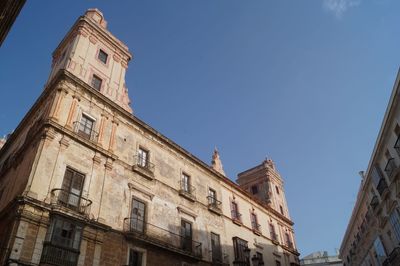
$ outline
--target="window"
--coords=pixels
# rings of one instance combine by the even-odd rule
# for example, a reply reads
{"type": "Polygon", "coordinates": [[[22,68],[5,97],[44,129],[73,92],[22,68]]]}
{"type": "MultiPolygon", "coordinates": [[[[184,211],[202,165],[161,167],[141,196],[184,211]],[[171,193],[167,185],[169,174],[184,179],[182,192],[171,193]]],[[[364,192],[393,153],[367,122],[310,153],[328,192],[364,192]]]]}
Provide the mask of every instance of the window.
{"type": "Polygon", "coordinates": [[[281,262],[277,260],[274,262],[276,262],[276,266],[281,266],[281,262]]]}
{"type": "Polygon", "coordinates": [[[216,191],[210,188],[209,189],[209,204],[216,205],[217,198],[216,195],[216,191]]]}
{"type": "Polygon", "coordinates": [[[280,194],[279,189],[276,185],[275,187],[277,195],[278,194],[280,194]]]}
{"type": "Polygon", "coordinates": [[[181,220],[181,245],[183,250],[191,252],[192,250],[192,224],[189,222],[185,220],[181,220]]]}
{"type": "Polygon", "coordinates": [[[133,198],[132,203],[131,218],[130,225],[131,231],[144,232],[145,226],[145,218],[146,204],[143,202],[137,199],[133,198]]]}
{"type": "Polygon", "coordinates": [[[91,82],[91,86],[97,90],[99,91],[101,90],[102,80],[101,78],[95,75],[93,75],[91,82]]]}
{"type": "Polygon", "coordinates": [[[100,48],[98,55],[98,59],[105,64],[107,63],[108,54],[102,50],[100,48]]]}
{"type": "Polygon", "coordinates": [[[149,156],[149,152],[143,149],[144,148],[139,148],[138,153],[138,164],[140,167],[147,168],[148,164],[149,156]]]}
{"type": "Polygon", "coordinates": [[[241,215],[239,212],[238,208],[238,204],[234,201],[232,201],[231,204],[231,211],[232,219],[238,221],[242,220],[240,219],[241,215]]]}
{"type": "Polygon", "coordinates": [[[235,258],[234,263],[234,265],[247,265],[245,264],[249,262],[249,259],[246,254],[248,251],[248,242],[244,240],[237,237],[234,237],[233,239],[234,253],[235,258]]]}
{"type": "Polygon", "coordinates": [[[257,259],[258,257],[258,265],[264,265],[263,256],[263,254],[259,252],[256,252],[255,256],[256,256],[257,259]]]}
{"type": "Polygon", "coordinates": [[[190,176],[184,173],[182,173],[181,188],[184,192],[189,193],[190,193],[190,176]]]}
{"type": "Polygon", "coordinates": [[[400,242],[400,216],[398,208],[394,209],[390,215],[390,221],[393,228],[393,230],[397,240],[397,244],[399,244],[400,242]]]}
{"type": "Polygon", "coordinates": [[[253,230],[259,231],[259,227],[260,227],[258,223],[257,215],[254,213],[250,213],[250,215],[252,227],[253,230]]]}
{"type": "Polygon", "coordinates": [[[277,235],[276,234],[274,225],[271,223],[269,224],[270,232],[270,236],[272,240],[278,241],[277,235]]]}
{"type": "Polygon", "coordinates": [[[129,252],[129,262],[128,266],[142,266],[143,257],[143,253],[139,251],[132,249],[130,249],[129,252]]]}
{"type": "Polygon", "coordinates": [[[94,119],[93,119],[86,115],[82,114],[81,120],[78,127],[78,134],[83,137],[90,140],[91,139],[92,139],[94,124],[94,119]]]}
{"type": "Polygon", "coordinates": [[[82,232],[82,227],[81,225],[58,216],[52,218],[46,237],[46,240],[43,244],[43,248],[41,262],[45,264],[52,264],[57,261],[57,265],[76,265],[79,256],[79,252],[82,232]]]}
{"type": "Polygon", "coordinates": [[[375,240],[373,244],[375,249],[376,255],[377,256],[375,256],[378,261],[378,264],[381,265],[382,265],[386,258],[386,253],[383,245],[379,236],[375,239],[375,240]]]}
{"type": "Polygon", "coordinates": [[[220,243],[220,237],[218,234],[212,233],[211,234],[211,243],[212,257],[212,261],[215,263],[221,263],[222,261],[222,251],[220,243]]]}
{"type": "Polygon", "coordinates": [[[280,211],[283,216],[284,214],[283,207],[280,205],[280,211]]]}
{"type": "Polygon", "coordinates": [[[292,248],[293,246],[292,241],[291,243],[291,239],[289,233],[286,232],[285,234],[286,242],[286,246],[292,248]]]}
{"type": "Polygon", "coordinates": [[[84,181],[85,175],[74,170],[70,168],[66,168],[62,185],[61,191],[58,198],[59,202],[67,207],[79,210],[80,206],[81,197],[84,181]]]}
{"type": "Polygon", "coordinates": [[[251,185],[251,191],[253,195],[258,194],[258,186],[257,185],[253,185],[252,187],[251,185]]]}

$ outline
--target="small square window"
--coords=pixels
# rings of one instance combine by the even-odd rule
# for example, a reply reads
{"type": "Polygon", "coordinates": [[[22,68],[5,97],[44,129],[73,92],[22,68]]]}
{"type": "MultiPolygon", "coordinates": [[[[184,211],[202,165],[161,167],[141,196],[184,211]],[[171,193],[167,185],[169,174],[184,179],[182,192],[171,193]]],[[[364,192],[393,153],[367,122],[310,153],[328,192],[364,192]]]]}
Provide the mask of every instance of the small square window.
{"type": "Polygon", "coordinates": [[[257,185],[253,185],[251,188],[251,191],[253,195],[258,194],[258,186],[257,185]]]}
{"type": "Polygon", "coordinates": [[[280,192],[279,193],[279,189],[276,185],[275,187],[276,189],[276,193],[279,194],[280,192]]]}
{"type": "Polygon", "coordinates": [[[98,54],[98,59],[105,64],[107,63],[108,54],[104,52],[104,51],[100,49],[99,53],[98,54]]]}
{"type": "Polygon", "coordinates": [[[92,78],[91,85],[92,87],[99,91],[101,90],[102,80],[101,78],[95,75],[94,74],[92,78]]]}

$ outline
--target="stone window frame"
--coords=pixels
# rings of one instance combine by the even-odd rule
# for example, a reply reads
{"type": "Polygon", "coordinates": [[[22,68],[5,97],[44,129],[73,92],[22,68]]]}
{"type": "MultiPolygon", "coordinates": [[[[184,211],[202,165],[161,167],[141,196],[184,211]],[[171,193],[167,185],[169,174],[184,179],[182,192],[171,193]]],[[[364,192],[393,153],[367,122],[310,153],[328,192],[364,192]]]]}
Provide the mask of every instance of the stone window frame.
{"type": "Polygon", "coordinates": [[[128,244],[127,253],[127,258],[126,265],[130,266],[129,265],[129,261],[130,251],[133,250],[142,253],[142,261],[141,266],[146,266],[147,264],[147,250],[143,248],[138,247],[131,244],[128,244]]]}
{"type": "Polygon", "coordinates": [[[78,114],[76,121],[80,123],[82,119],[83,116],[85,116],[92,120],[93,122],[92,131],[99,133],[97,127],[99,123],[97,118],[93,116],[89,113],[82,109],[79,109],[78,114]]]}
{"type": "Polygon", "coordinates": [[[98,47],[96,54],[96,60],[100,62],[102,66],[108,67],[109,65],[111,55],[109,51],[103,47],[98,47]],[[105,62],[100,59],[100,54],[103,53],[106,55],[106,62],[105,62]]]}

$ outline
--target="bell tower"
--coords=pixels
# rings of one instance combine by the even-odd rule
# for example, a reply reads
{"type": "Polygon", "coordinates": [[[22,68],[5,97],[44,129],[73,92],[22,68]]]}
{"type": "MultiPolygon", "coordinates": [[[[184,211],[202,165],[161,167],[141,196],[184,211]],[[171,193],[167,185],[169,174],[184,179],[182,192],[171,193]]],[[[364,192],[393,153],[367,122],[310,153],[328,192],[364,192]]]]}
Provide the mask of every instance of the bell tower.
{"type": "Polygon", "coordinates": [[[127,88],[125,82],[125,75],[129,62],[132,57],[127,46],[111,34],[107,29],[107,23],[102,14],[98,9],[88,9],[85,14],[78,19],[53,53],[52,69],[47,83],[50,83],[59,70],[63,69],[73,74],[87,84],[104,95],[127,111],[131,113],[133,112],[130,106],[130,101],[127,88]]]}
{"type": "Polygon", "coordinates": [[[237,182],[239,186],[266,204],[267,204],[275,210],[284,216],[290,218],[287,205],[283,184],[283,180],[277,171],[274,162],[270,159],[266,159],[259,165],[243,172],[238,174],[237,182]]]}

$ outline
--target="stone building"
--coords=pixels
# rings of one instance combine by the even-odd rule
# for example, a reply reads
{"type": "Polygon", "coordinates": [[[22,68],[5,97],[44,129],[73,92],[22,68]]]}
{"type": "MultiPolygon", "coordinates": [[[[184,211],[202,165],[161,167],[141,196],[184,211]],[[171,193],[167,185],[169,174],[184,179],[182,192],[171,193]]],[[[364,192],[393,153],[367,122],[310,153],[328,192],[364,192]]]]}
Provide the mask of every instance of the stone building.
{"type": "Polygon", "coordinates": [[[0,265],[166,265],[295,265],[299,263],[292,223],[286,204],[282,180],[271,160],[265,160],[259,165],[238,175],[240,187],[225,176],[218,152],[214,152],[211,167],[133,115],[125,82],[125,72],[132,56],[127,47],[107,30],[107,24],[101,12],[92,8],[78,19],[53,53],[52,70],[43,92],[0,150],[0,265]]]}
{"type": "Polygon", "coordinates": [[[365,172],[359,172],[362,178],[354,208],[340,248],[340,257],[345,265],[361,265],[365,266],[376,265],[400,265],[400,217],[399,213],[400,181],[400,109],[399,86],[400,76],[398,73],[392,93],[367,169],[365,172]]]}
{"type": "Polygon", "coordinates": [[[329,255],[327,251],[320,251],[312,253],[306,256],[300,260],[300,265],[303,266],[343,266],[342,261],[339,259],[338,254],[334,255],[329,255]]]}
{"type": "Polygon", "coordinates": [[[0,1],[0,46],[1,46],[9,32],[12,26],[20,12],[26,1],[27,0],[2,0],[4,1],[0,1]]]}

